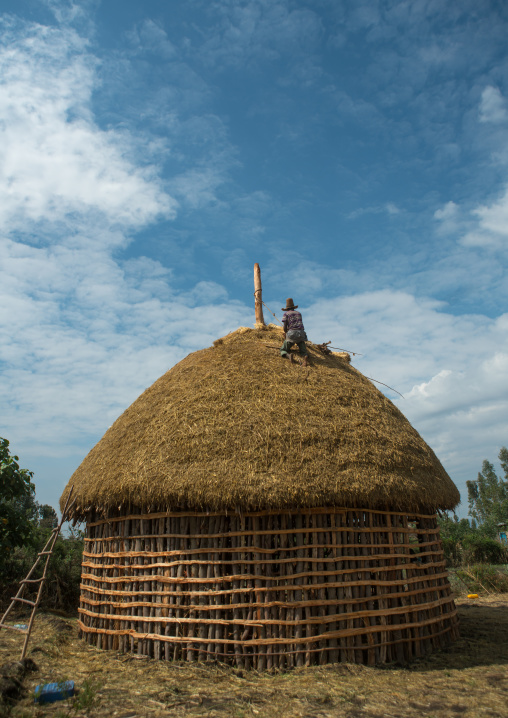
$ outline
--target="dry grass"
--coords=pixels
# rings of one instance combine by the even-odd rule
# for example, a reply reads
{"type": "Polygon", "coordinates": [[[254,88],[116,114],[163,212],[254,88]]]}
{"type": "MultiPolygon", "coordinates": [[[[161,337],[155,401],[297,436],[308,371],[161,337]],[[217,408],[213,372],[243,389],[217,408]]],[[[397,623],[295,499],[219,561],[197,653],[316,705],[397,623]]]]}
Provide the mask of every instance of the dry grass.
{"type": "MultiPolygon", "coordinates": [[[[24,678],[24,696],[12,710],[11,718],[69,718],[73,716],[114,716],[121,718],[172,716],[238,718],[319,718],[360,718],[404,717],[449,718],[506,717],[508,700],[508,598],[501,595],[473,601],[459,600],[462,638],[452,647],[406,666],[376,668],[347,664],[326,665],[279,674],[246,673],[220,665],[172,664],[105,652],[89,647],[77,638],[75,619],[64,619],[47,614],[38,616],[30,655],[38,663],[39,671],[24,678]],[[78,699],[43,707],[34,707],[31,695],[36,684],[72,678],[83,691],[78,699]]],[[[17,658],[21,643],[21,636],[2,631],[0,635],[0,663],[17,658]]]]}
{"type": "Polygon", "coordinates": [[[308,370],[280,358],[277,348],[283,339],[281,330],[271,325],[264,330],[242,328],[215,343],[214,347],[193,353],[161,377],[128,408],[85,459],[68,484],[75,484],[76,514],[84,516],[89,508],[137,507],[143,510],[185,508],[221,510],[330,506],[343,506],[433,513],[436,508],[451,509],[459,500],[458,491],[429,447],[400,412],[370,381],[348,363],[347,355],[323,355],[312,345],[308,345],[313,364],[308,370]]]}

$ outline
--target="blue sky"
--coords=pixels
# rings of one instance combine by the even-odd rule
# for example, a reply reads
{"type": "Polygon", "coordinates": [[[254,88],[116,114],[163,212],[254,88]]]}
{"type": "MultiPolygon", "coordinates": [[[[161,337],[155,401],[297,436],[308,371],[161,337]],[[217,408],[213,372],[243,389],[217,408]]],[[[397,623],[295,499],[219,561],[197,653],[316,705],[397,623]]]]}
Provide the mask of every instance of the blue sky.
{"type": "Polygon", "coordinates": [[[498,2],[415,0],[185,0],[81,0],[3,0],[0,27],[0,433],[35,475],[38,501],[55,504],[71,473],[118,415],[149,385],[182,357],[241,325],[252,325],[253,262],[261,264],[265,301],[277,314],[289,295],[300,305],[309,337],[363,353],[353,361],[359,370],[398,389],[406,398],[385,390],[437,453],[466,500],[465,481],[476,476],[484,457],[496,462],[499,449],[508,443],[508,282],[506,271],[508,236],[508,5],[498,2]]]}

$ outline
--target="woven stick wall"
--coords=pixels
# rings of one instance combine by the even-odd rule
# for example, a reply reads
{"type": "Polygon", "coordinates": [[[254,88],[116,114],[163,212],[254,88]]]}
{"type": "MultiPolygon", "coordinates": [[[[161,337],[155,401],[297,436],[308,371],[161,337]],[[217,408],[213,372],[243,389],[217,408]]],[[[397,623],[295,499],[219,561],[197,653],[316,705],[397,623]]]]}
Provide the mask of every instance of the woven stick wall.
{"type": "Polygon", "coordinates": [[[458,637],[458,620],[449,585],[435,516],[334,508],[316,508],[291,513],[253,512],[242,515],[219,513],[158,513],[124,516],[111,514],[106,520],[89,515],[83,565],[79,627],[86,640],[98,647],[138,653],[159,659],[218,660],[244,668],[271,669],[340,661],[373,664],[397,660],[404,661],[449,644],[458,637]]]}

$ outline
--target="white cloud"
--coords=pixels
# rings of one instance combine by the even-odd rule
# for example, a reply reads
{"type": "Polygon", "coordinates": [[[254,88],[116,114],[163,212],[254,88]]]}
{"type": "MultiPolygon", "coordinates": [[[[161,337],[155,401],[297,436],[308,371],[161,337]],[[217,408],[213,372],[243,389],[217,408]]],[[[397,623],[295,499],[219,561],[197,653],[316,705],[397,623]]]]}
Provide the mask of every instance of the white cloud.
{"type": "Polygon", "coordinates": [[[166,60],[175,56],[177,51],[175,47],[168,37],[163,27],[148,17],[138,26],[126,34],[131,43],[140,51],[148,51],[159,55],[166,60]]]}
{"type": "Polygon", "coordinates": [[[146,44],[151,46],[153,50],[157,51],[165,57],[172,57],[176,51],[174,46],[169,40],[165,31],[161,26],[151,19],[145,19],[139,31],[142,39],[146,44]]]}
{"type": "Polygon", "coordinates": [[[361,216],[373,214],[383,214],[385,213],[391,216],[400,214],[401,210],[397,206],[397,205],[391,202],[389,202],[383,205],[359,208],[351,212],[347,215],[347,219],[356,219],[361,216]]]}
{"type": "MultiPolygon", "coordinates": [[[[465,247],[472,248],[478,247],[487,250],[506,250],[508,246],[508,184],[506,180],[506,168],[508,160],[508,136],[505,130],[499,128],[493,129],[483,130],[483,140],[492,144],[493,150],[491,158],[494,164],[498,166],[504,174],[504,189],[498,197],[475,207],[470,212],[471,220],[466,224],[467,229],[459,240],[460,244],[465,247]]],[[[500,125],[508,120],[508,103],[497,88],[489,86],[483,90],[479,109],[479,118],[480,122],[500,125]]],[[[453,214],[457,212],[454,207],[449,217],[439,217],[436,211],[435,217],[442,220],[445,227],[449,224],[451,231],[461,228],[454,220],[453,214]]]]}
{"type": "Polygon", "coordinates": [[[431,445],[448,466],[453,476],[462,478],[461,487],[463,503],[467,496],[464,486],[464,480],[476,478],[471,471],[472,466],[480,470],[483,459],[495,460],[501,446],[507,445],[508,427],[508,355],[506,341],[501,334],[506,331],[508,324],[508,315],[503,315],[484,336],[478,338],[478,344],[463,342],[463,347],[471,352],[462,369],[441,370],[428,381],[415,385],[407,396],[408,402],[400,406],[407,414],[425,437],[431,437],[431,445]],[[500,350],[495,349],[498,342],[500,350]]]}
{"type": "Polygon", "coordinates": [[[159,215],[174,216],[177,203],[164,191],[153,166],[137,167],[128,159],[135,151],[130,137],[125,133],[101,130],[96,126],[90,111],[91,97],[96,79],[96,59],[87,52],[86,42],[70,29],[63,30],[32,25],[22,33],[12,20],[3,24],[3,42],[0,48],[0,219],[4,228],[26,227],[26,221],[63,222],[70,215],[86,216],[87,221],[137,227],[144,225],[159,215]]]}
{"type": "Polygon", "coordinates": [[[208,344],[240,324],[245,308],[227,301],[225,289],[214,283],[199,283],[189,295],[176,296],[171,288],[169,273],[159,263],[145,259],[128,261],[126,270],[104,250],[27,247],[4,239],[1,247],[4,272],[0,290],[0,301],[4,309],[0,330],[0,360],[3,364],[0,386],[3,404],[1,434],[48,455],[63,455],[77,450],[108,425],[142,390],[187,353],[208,344]]]}
{"type": "Polygon", "coordinates": [[[481,205],[471,212],[477,219],[476,227],[462,237],[461,242],[464,246],[471,247],[477,246],[484,247],[490,247],[496,249],[508,249],[508,187],[502,196],[496,201],[489,205],[481,205]]]}
{"type": "Polygon", "coordinates": [[[479,116],[480,122],[503,123],[508,120],[508,102],[502,95],[498,88],[489,86],[482,91],[481,101],[479,111],[479,116]]]}
{"type": "Polygon", "coordinates": [[[500,199],[489,206],[481,206],[474,210],[474,214],[479,217],[481,228],[504,238],[508,238],[508,188],[500,199]]]}
{"type": "Polygon", "coordinates": [[[210,167],[206,167],[201,169],[196,168],[190,169],[171,180],[170,184],[173,194],[177,197],[191,209],[196,209],[205,207],[211,204],[215,204],[219,202],[216,191],[225,181],[225,177],[218,169],[210,167]]]}
{"type": "Polygon", "coordinates": [[[435,211],[434,218],[440,223],[438,231],[443,234],[450,233],[456,231],[459,225],[459,208],[457,204],[452,201],[450,201],[445,204],[443,208],[435,211]]]}
{"type": "Polygon", "coordinates": [[[100,0],[79,0],[79,4],[70,0],[42,0],[43,3],[47,5],[59,23],[71,25],[78,24],[83,24],[88,27],[90,23],[90,12],[99,4],[100,0]]]}

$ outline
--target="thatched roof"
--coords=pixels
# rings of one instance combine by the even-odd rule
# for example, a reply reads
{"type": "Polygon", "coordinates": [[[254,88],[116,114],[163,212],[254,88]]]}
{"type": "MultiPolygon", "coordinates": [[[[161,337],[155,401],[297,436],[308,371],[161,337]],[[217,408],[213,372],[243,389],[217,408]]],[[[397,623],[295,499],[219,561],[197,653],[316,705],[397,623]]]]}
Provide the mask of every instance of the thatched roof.
{"type": "Polygon", "coordinates": [[[391,401],[349,363],[348,355],[323,355],[310,345],[313,366],[309,369],[292,365],[276,351],[283,338],[281,329],[271,325],[263,330],[242,328],[215,342],[214,346],[191,354],[156,381],[117,419],[71,477],[62,499],[72,483],[77,500],[75,516],[83,516],[88,508],[135,507],[148,510],[182,507],[217,510],[311,507],[328,505],[416,511],[453,508],[460,499],[457,489],[430,448],[391,401]]]}

